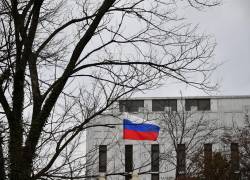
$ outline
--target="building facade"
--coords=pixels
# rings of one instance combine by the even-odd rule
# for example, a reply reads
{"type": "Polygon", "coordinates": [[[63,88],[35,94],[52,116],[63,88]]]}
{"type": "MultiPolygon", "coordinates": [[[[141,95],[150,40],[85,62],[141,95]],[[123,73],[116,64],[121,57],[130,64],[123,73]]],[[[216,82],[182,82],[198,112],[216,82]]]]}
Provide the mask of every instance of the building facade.
{"type": "Polygon", "coordinates": [[[198,167],[193,159],[195,155],[199,153],[204,143],[215,143],[220,151],[227,147],[220,146],[220,137],[232,128],[233,125],[244,126],[244,120],[250,115],[250,96],[203,96],[201,97],[141,98],[122,99],[118,102],[108,111],[91,122],[91,128],[88,128],[86,138],[86,150],[87,154],[86,163],[87,168],[86,173],[91,179],[96,179],[96,177],[91,177],[97,175],[105,177],[107,175],[106,179],[123,180],[130,179],[133,174],[137,174],[140,180],[169,180],[175,178],[177,161],[176,157],[178,144],[184,144],[184,150],[186,150],[186,161],[184,162],[183,173],[195,172],[194,167],[198,167]],[[138,119],[148,122],[153,121],[159,125],[161,130],[157,141],[147,141],[123,140],[123,128],[122,121],[125,116],[135,120],[138,119]]]}

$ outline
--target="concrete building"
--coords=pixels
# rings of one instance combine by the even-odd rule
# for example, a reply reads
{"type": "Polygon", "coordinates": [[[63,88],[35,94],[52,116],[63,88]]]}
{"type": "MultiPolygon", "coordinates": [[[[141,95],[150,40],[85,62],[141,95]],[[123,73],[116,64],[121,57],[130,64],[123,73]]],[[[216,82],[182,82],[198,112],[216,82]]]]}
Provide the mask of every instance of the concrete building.
{"type": "MultiPolygon", "coordinates": [[[[91,176],[95,175],[99,175],[103,177],[107,174],[109,174],[106,179],[119,180],[130,179],[134,173],[134,179],[147,180],[167,180],[174,179],[176,166],[176,148],[174,148],[175,143],[185,144],[188,149],[186,166],[190,165],[191,161],[190,155],[194,155],[197,150],[205,143],[215,143],[220,144],[220,136],[233,126],[235,123],[240,126],[244,125],[244,120],[249,117],[250,111],[250,96],[203,96],[201,97],[187,97],[139,98],[123,99],[118,102],[104,115],[97,118],[92,122],[93,128],[89,128],[86,135],[87,141],[87,175],[91,176]],[[129,116],[135,119],[143,119],[146,121],[154,121],[159,124],[161,128],[159,137],[157,141],[145,141],[123,140],[123,130],[122,121],[125,116],[129,116]],[[187,129],[183,132],[183,125],[187,129]],[[168,131],[172,128],[172,134],[168,131]]],[[[220,150],[224,147],[217,146],[220,150]]],[[[97,178],[88,178],[92,180],[97,178]]],[[[183,168],[188,170],[188,167],[183,168]]]]}

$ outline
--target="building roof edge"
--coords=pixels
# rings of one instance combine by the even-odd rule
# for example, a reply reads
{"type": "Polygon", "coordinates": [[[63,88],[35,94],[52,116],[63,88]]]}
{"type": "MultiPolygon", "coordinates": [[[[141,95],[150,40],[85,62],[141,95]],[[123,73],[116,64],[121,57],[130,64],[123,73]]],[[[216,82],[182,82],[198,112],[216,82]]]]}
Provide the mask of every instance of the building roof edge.
{"type": "Polygon", "coordinates": [[[164,96],[160,97],[136,97],[122,98],[119,100],[144,100],[161,99],[209,99],[207,98],[212,99],[247,99],[249,98],[250,100],[250,95],[226,95],[224,96],[176,96],[170,97],[172,96],[168,97],[164,96]]]}

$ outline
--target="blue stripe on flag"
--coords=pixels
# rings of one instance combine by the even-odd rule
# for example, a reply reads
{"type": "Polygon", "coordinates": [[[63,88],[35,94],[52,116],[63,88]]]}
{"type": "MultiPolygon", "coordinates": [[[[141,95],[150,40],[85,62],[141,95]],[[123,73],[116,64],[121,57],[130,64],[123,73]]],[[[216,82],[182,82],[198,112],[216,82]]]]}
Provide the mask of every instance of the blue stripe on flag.
{"type": "Polygon", "coordinates": [[[133,123],[133,122],[127,119],[124,119],[123,121],[124,129],[132,130],[142,132],[159,132],[160,128],[159,126],[152,124],[144,123],[136,124],[138,123],[133,123]]]}

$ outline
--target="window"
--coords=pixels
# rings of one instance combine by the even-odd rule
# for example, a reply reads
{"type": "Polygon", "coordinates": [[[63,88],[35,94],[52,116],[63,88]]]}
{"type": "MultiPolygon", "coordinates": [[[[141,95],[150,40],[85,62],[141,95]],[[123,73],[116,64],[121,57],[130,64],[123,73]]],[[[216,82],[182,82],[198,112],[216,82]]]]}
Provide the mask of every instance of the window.
{"type": "Polygon", "coordinates": [[[210,110],[210,99],[201,99],[199,100],[198,101],[198,110],[202,111],[203,110],[210,110]]]}
{"type": "Polygon", "coordinates": [[[190,111],[192,106],[197,107],[197,110],[200,111],[205,111],[210,110],[210,99],[186,99],[185,102],[185,107],[186,111],[190,111]]]}
{"type": "Polygon", "coordinates": [[[127,175],[125,176],[125,180],[131,180],[132,176],[130,173],[129,175],[127,175]]]}
{"type": "Polygon", "coordinates": [[[151,147],[151,171],[156,172],[160,171],[159,170],[159,144],[152,144],[151,147]]]}
{"type": "Polygon", "coordinates": [[[132,172],[133,168],[133,145],[125,145],[125,172],[132,172]]]}
{"type": "Polygon", "coordinates": [[[151,175],[151,180],[159,180],[159,172],[158,174],[159,170],[159,144],[152,144],[151,147],[151,171],[154,172],[158,172],[151,175]]]}
{"type": "Polygon", "coordinates": [[[159,174],[152,174],[151,176],[151,180],[159,180],[159,174]]]}
{"type": "Polygon", "coordinates": [[[120,112],[137,112],[139,111],[139,107],[144,107],[144,100],[122,100],[120,101],[119,102],[119,106],[120,112]]]}
{"type": "MultiPolygon", "coordinates": [[[[133,145],[125,145],[125,172],[129,173],[133,171],[133,145]]],[[[130,173],[129,175],[127,175],[125,176],[125,180],[130,180],[132,177],[130,173]]]]}
{"type": "Polygon", "coordinates": [[[185,151],[186,149],[185,144],[177,144],[177,165],[176,170],[177,175],[185,175],[186,173],[186,151],[185,151]]]}
{"type": "Polygon", "coordinates": [[[239,169],[239,148],[238,143],[231,143],[231,167],[233,171],[234,172],[239,171],[240,167],[239,169]]]}
{"type": "Polygon", "coordinates": [[[171,111],[177,111],[177,100],[175,99],[156,99],[152,100],[152,111],[164,111],[165,106],[166,107],[170,107],[171,109],[171,111]]]}
{"type": "Polygon", "coordinates": [[[190,111],[192,106],[198,107],[196,106],[198,106],[197,103],[197,99],[186,99],[185,102],[185,109],[186,111],[190,111]]]}
{"type": "Polygon", "coordinates": [[[100,145],[99,148],[99,172],[106,172],[107,168],[107,146],[105,145],[100,145]]]}

